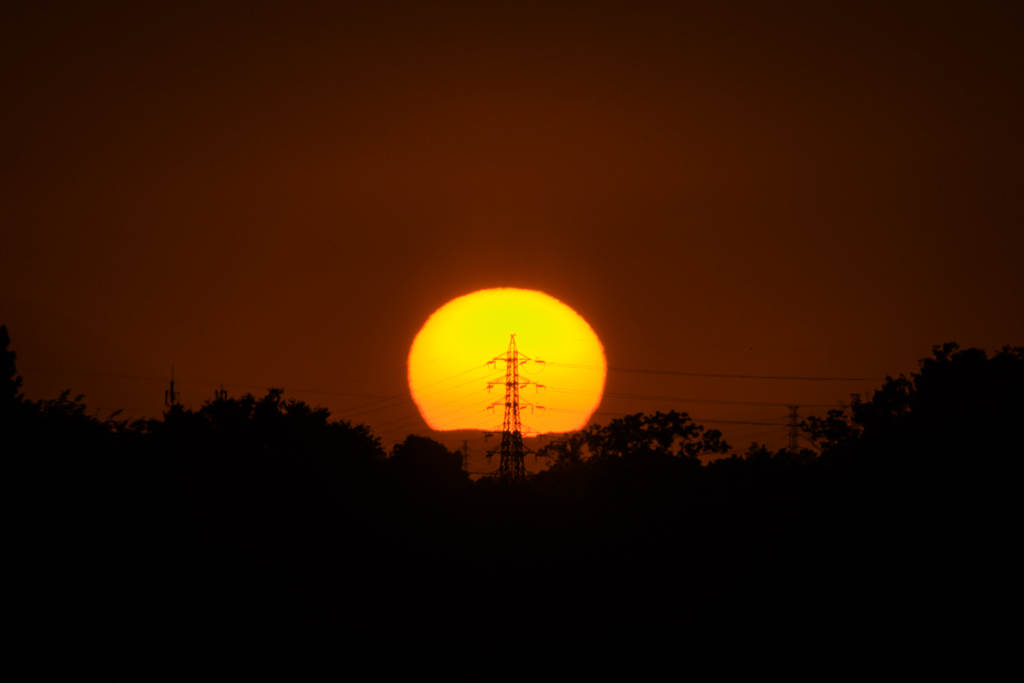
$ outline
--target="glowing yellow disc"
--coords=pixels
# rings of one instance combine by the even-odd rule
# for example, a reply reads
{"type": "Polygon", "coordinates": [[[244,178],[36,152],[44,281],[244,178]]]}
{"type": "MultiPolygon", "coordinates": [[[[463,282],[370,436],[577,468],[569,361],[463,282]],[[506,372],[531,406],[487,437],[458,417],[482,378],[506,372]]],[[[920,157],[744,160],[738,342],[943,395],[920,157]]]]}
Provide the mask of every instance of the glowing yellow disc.
{"type": "Polygon", "coordinates": [[[524,434],[568,431],[584,427],[601,400],[607,369],[603,346],[589,324],[569,306],[540,291],[502,288],[483,290],[454,299],[432,314],[415,338],[408,359],[409,388],[423,418],[433,430],[475,429],[501,431],[505,407],[506,361],[492,359],[505,357],[513,333],[519,354],[529,359],[518,364],[521,417],[524,434]]]}

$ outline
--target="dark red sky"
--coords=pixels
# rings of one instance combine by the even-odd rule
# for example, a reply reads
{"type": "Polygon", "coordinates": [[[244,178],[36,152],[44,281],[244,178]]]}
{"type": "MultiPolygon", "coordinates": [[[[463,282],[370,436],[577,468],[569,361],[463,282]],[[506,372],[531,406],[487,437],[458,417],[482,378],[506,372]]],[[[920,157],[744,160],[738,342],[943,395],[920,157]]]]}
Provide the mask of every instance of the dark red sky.
{"type": "MultiPolygon", "coordinates": [[[[104,413],[121,406],[133,417],[160,413],[162,382],[104,376],[165,377],[173,363],[181,380],[388,396],[405,389],[405,358],[413,336],[432,311],[455,296],[490,286],[540,288],[579,310],[604,340],[610,365],[704,372],[880,377],[913,370],[932,345],[948,341],[988,348],[1024,344],[1024,126],[1024,12],[1020,3],[710,3],[703,9],[636,3],[366,3],[365,9],[261,4],[176,3],[176,8],[96,3],[4,3],[0,12],[0,228],[3,236],[0,318],[10,330],[31,398],[50,397],[68,386],[104,413]]],[[[609,392],[802,404],[838,402],[871,382],[784,382],[611,374],[609,392]]],[[[786,408],[607,399],[602,412],[682,409],[699,418],[781,422],[786,408]]],[[[364,416],[370,424],[390,422],[386,442],[423,427],[407,404],[364,416]]],[[[784,428],[718,424],[737,447],[755,438],[782,445],[784,428]]],[[[372,398],[295,393],[338,412],[372,398]]],[[[213,387],[183,382],[184,402],[198,407],[213,387]]]]}

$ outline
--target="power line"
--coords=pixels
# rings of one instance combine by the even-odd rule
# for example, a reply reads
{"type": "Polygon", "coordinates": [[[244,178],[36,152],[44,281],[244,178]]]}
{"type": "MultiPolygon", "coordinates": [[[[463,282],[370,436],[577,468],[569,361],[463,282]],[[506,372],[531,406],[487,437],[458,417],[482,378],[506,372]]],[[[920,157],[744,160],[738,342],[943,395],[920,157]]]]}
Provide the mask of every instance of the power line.
{"type": "MultiPolygon", "coordinates": [[[[489,388],[481,388],[451,400],[433,406],[434,408],[452,404],[484,391],[489,391],[489,388]]],[[[439,418],[469,409],[476,408],[480,410],[487,410],[488,408],[479,408],[479,405],[472,405],[472,404],[433,416],[433,418],[439,418]]],[[[414,418],[421,417],[419,410],[416,412],[376,426],[375,429],[390,424],[403,421],[414,418]]],[[[429,394],[427,396],[442,393],[466,384],[475,383],[481,381],[481,379],[476,379],[429,394]]],[[[461,417],[443,424],[438,428],[431,428],[428,424],[428,429],[438,431],[445,426],[463,418],[461,417]]],[[[404,428],[401,424],[400,426],[378,432],[382,434],[404,428]]],[[[384,407],[394,407],[402,404],[395,404],[393,405],[384,407]]]]}
{"type": "MultiPolygon", "coordinates": [[[[469,416],[464,416],[454,419],[456,420],[451,420],[441,425],[437,428],[429,428],[435,431],[443,431],[443,428],[459,420],[463,419],[469,416]]],[[[485,407],[478,410],[477,412],[485,412],[489,409],[485,407]]]]}
{"type": "MultiPolygon", "coordinates": [[[[459,384],[448,387],[426,394],[418,393],[415,398],[420,399],[431,396],[450,391],[454,389],[468,384],[480,382],[482,378],[475,378],[459,384]]],[[[487,363],[482,366],[478,366],[462,372],[445,379],[440,380],[424,386],[429,387],[450,380],[482,367],[488,367],[491,363],[487,363]]],[[[479,389],[446,402],[438,404],[432,407],[437,407],[451,404],[472,396],[485,389],[479,389]]],[[[379,426],[384,426],[398,422],[402,422],[406,420],[421,417],[419,410],[417,412],[386,422],[379,426]]],[[[409,402],[412,398],[408,398],[398,403],[384,406],[352,415],[350,417],[398,406],[409,402]]],[[[469,405],[434,416],[434,418],[438,418],[453,414],[477,407],[478,406],[469,405]]],[[[405,428],[412,425],[400,425],[377,433],[384,434],[405,428]]],[[[502,376],[497,376],[491,380],[488,380],[488,385],[487,390],[490,391],[490,384],[496,383],[502,376]]],[[[442,428],[464,417],[460,417],[450,421],[440,426],[442,428]]],[[[428,429],[431,429],[428,424],[428,429]]]]}
{"type": "MultiPolygon", "coordinates": [[[[412,401],[411,390],[406,390],[397,395],[382,397],[370,394],[303,389],[293,389],[292,393],[374,398],[374,401],[338,411],[335,415],[348,419],[400,406],[412,401]],[[401,399],[396,403],[379,404],[401,399]]],[[[787,403],[756,402],[695,398],[672,397],[614,392],[590,392],[579,390],[550,388],[556,393],[600,395],[612,399],[708,404],[783,407],[792,405],[787,403]]],[[[701,373],[613,367],[606,368],[615,372],[684,376],[745,379],[833,381],[877,381],[870,378],[796,376],[773,376],[701,373]]],[[[163,378],[98,372],[22,366],[29,371],[87,375],[145,381],[167,381],[163,378]]],[[[227,386],[248,389],[265,389],[263,386],[211,382],[199,380],[177,380],[178,383],[217,386],[227,386]]],[[[779,423],[731,420],[699,420],[712,424],[725,424],[771,426],[787,426],[779,423]]],[[[458,377],[486,368],[486,364],[476,366],[426,385],[420,390],[448,382],[458,377]]],[[[418,393],[416,399],[437,395],[481,380],[477,378],[428,393],[418,393]]],[[[545,365],[565,368],[599,370],[597,366],[550,362],[545,365]]],[[[419,416],[418,412],[383,423],[379,428],[419,416]]],[[[442,417],[471,409],[476,406],[464,406],[437,416],[442,417]]],[[[478,390],[438,405],[448,405],[476,394],[478,390]]],[[[835,407],[839,404],[800,404],[806,407],[835,407]]],[[[628,414],[601,411],[592,414],[623,416],[628,414]]],[[[399,425],[377,433],[384,434],[405,428],[399,425]]],[[[464,418],[460,417],[442,424],[441,428],[464,418]]],[[[452,353],[430,360],[425,363],[456,355],[452,353]]],[[[344,385],[365,378],[343,382],[344,385]]],[[[566,409],[548,408],[556,410],[572,410],[566,409]]]]}
{"type": "MultiPolygon", "coordinates": [[[[84,375],[136,380],[166,382],[166,377],[162,378],[111,373],[33,367],[23,365],[21,369],[37,372],[48,372],[58,374],[67,374],[84,375]]],[[[268,386],[246,385],[231,383],[196,380],[183,380],[177,379],[176,384],[188,384],[212,386],[225,386],[238,388],[265,390],[268,386]]],[[[297,393],[335,395],[340,396],[379,398],[375,395],[303,389],[289,389],[289,392],[297,393]]]]}
{"type": "MultiPolygon", "coordinates": [[[[411,394],[411,390],[408,389],[396,395],[371,402],[340,411],[340,413],[344,413],[377,404],[383,401],[392,400],[406,396],[411,394]]],[[[428,388],[482,368],[487,368],[486,363],[469,369],[448,377],[426,385],[421,388],[428,388]]],[[[471,382],[479,381],[475,379],[468,382],[441,390],[428,395],[432,395],[455,388],[471,382]]],[[[407,398],[395,405],[400,405],[411,400],[411,398],[407,398]]],[[[395,406],[385,406],[389,408],[395,406]]],[[[374,411],[365,411],[369,413],[374,411]]]]}
{"type": "MultiPolygon", "coordinates": [[[[797,376],[775,376],[714,373],[703,373],[661,370],[626,368],[609,366],[605,369],[614,372],[682,376],[716,378],[747,379],[776,380],[830,381],[883,381],[885,378],[841,377],[797,376]]],[[[591,366],[574,364],[547,362],[548,366],[576,369],[600,370],[599,366],[591,366]]]]}
{"type": "MultiPolygon", "coordinates": [[[[622,393],[618,392],[591,392],[583,390],[561,389],[547,387],[547,391],[570,394],[585,395],[600,395],[604,397],[636,400],[669,401],[683,403],[716,404],[727,405],[759,406],[776,407],[789,407],[789,403],[752,402],[710,399],[670,397],[622,393]]],[[[840,404],[814,404],[804,403],[800,405],[811,407],[839,407],[840,404]]]]}
{"type": "MultiPolygon", "coordinates": [[[[421,417],[419,411],[415,412],[388,422],[375,426],[375,430],[386,425],[404,421],[412,418],[421,417]]],[[[486,410],[486,408],[480,408],[479,404],[461,407],[433,417],[442,417],[456,413],[467,409],[474,408],[481,410],[486,410]]],[[[448,402],[437,405],[440,406],[447,405],[461,400],[486,390],[481,388],[475,391],[448,402]]],[[[404,428],[403,425],[379,432],[382,434],[399,429],[404,428]]]]}
{"type": "MultiPolygon", "coordinates": [[[[348,418],[371,413],[390,408],[394,408],[414,401],[411,397],[396,403],[375,408],[350,415],[347,416],[348,418]]],[[[422,395],[419,397],[431,396],[451,390],[481,380],[477,379],[478,380],[472,380],[428,394],[422,395]]],[[[474,394],[480,391],[484,391],[484,389],[480,389],[465,396],[474,394]]],[[[446,405],[452,401],[440,404],[438,405],[446,405]]],[[[418,413],[410,414],[410,416],[417,414],[418,413]]]]}
{"type": "MultiPolygon", "coordinates": [[[[410,390],[407,390],[397,395],[351,408],[339,411],[339,414],[348,413],[354,410],[376,404],[388,400],[393,400],[411,394],[410,390]]],[[[353,417],[364,414],[402,405],[413,400],[411,396],[397,403],[368,410],[348,415],[348,417],[353,417]]],[[[421,394],[420,398],[431,396],[451,390],[472,383],[481,381],[477,378],[459,384],[426,394],[421,394]]],[[[432,383],[424,386],[423,388],[427,388],[481,368],[487,365],[475,367],[471,369],[432,383]]]]}

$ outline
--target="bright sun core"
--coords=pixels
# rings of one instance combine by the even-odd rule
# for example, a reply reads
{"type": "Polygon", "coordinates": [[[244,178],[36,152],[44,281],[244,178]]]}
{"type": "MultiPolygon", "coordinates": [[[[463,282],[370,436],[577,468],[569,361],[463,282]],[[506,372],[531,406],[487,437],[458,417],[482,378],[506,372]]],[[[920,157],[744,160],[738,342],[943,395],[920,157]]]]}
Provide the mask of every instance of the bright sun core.
{"type": "Polygon", "coordinates": [[[584,427],[601,401],[607,369],[603,346],[589,324],[569,306],[540,291],[504,288],[477,291],[450,301],[432,314],[413,341],[408,362],[409,388],[422,416],[433,430],[475,429],[501,432],[504,408],[505,362],[487,363],[496,357],[504,357],[511,335],[515,333],[518,352],[532,359],[519,365],[521,412],[524,434],[572,431],[584,427]],[[499,382],[489,391],[488,381],[499,382]]]}

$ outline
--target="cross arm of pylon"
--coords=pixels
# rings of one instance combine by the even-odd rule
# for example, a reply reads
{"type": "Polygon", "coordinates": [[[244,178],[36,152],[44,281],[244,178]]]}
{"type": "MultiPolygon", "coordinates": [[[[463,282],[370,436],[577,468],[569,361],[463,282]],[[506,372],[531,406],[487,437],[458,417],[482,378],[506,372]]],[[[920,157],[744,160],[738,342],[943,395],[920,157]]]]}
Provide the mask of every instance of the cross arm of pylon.
{"type": "Polygon", "coordinates": [[[494,364],[499,361],[504,362],[514,361],[518,364],[529,362],[545,363],[545,361],[533,359],[518,351],[515,358],[511,358],[506,354],[499,355],[494,357],[488,361],[488,364],[494,364]]]}
{"type": "MultiPolygon", "coordinates": [[[[519,379],[517,383],[519,388],[526,388],[531,385],[533,385],[538,388],[547,389],[546,385],[527,379],[519,379]]],[[[496,386],[509,386],[509,383],[507,379],[497,379],[488,381],[487,386],[488,392],[496,386]]]]}

